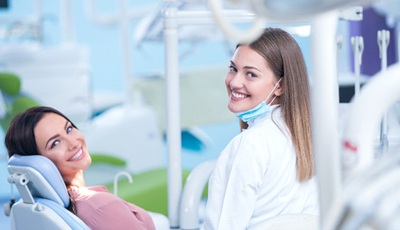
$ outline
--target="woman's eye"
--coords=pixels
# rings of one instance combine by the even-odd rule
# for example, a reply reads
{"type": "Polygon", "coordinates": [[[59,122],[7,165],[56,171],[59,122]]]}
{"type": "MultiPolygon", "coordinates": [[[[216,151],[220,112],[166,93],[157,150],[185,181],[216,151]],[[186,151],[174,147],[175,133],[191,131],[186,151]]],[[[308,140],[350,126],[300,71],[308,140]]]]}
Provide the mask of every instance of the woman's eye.
{"type": "Polygon", "coordinates": [[[73,126],[68,126],[67,129],[67,133],[69,133],[73,130],[73,126]]]}
{"type": "Polygon", "coordinates": [[[57,140],[52,143],[51,148],[53,148],[59,144],[61,142],[57,140]]]}
{"type": "Polygon", "coordinates": [[[248,77],[253,78],[257,76],[251,72],[248,72],[247,75],[248,77]]]}
{"type": "Polygon", "coordinates": [[[230,67],[229,65],[229,71],[233,71],[236,72],[237,71],[235,67],[231,65],[230,67]]]}

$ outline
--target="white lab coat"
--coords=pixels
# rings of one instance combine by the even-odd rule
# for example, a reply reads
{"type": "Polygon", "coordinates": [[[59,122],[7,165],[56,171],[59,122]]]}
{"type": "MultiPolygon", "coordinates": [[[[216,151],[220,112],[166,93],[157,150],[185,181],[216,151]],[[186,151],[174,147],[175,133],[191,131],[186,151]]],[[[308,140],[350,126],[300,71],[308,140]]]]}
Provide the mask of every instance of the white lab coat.
{"type": "Polygon", "coordinates": [[[271,114],[263,115],[248,123],[250,127],[236,136],[231,141],[221,153],[209,181],[209,192],[204,222],[202,229],[211,230],[239,230],[259,228],[266,219],[285,214],[319,214],[318,195],[317,184],[314,178],[302,183],[298,183],[296,172],[296,156],[289,133],[280,112],[280,108],[272,106],[274,122],[271,118],[271,114]]]}

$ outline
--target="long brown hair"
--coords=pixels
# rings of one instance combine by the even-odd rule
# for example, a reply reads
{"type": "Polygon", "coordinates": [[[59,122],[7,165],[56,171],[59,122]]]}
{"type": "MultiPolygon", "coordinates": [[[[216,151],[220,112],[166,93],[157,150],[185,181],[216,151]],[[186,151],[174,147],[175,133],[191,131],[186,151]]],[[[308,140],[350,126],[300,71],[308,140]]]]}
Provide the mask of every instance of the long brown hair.
{"type": "MultiPolygon", "coordinates": [[[[63,117],[72,124],[73,128],[77,128],[66,116],[59,111],[53,108],[44,106],[38,106],[30,108],[14,117],[10,124],[5,136],[5,143],[8,153],[9,157],[15,154],[24,155],[41,155],[39,154],[34,133],[34,129],[39,121],[43,118],[44,114],[51,113],[57,114],[63,117]]],[[[70,196],[70,204],[67,209],[75,214],[76,214],[76,209],[75,204],[72,198],[70,196]]],[[[68,187],[68,184],[65,185],[68,187]]]]}
{"type": "MultiPolygon", "coordinates": [[[[249,44],[250,47],[264,57],[277,79],[283,78],[280,83],[284,93],[279,97],[280,105],[285,122],[289,129],[296,153],[296,157],[297,173],[299,181],[305,181],[311,178],[314,174],[314,162],[312,150],[311,131],[311,119],[310,94],[308,76],[305,62],[300,48],[295,40],[290,34],[283,30],[278,28],[267,28],[259,39],[249,44]]],[[[241,128],[247,128],[247,123],[241,121],[241,128]]]]}

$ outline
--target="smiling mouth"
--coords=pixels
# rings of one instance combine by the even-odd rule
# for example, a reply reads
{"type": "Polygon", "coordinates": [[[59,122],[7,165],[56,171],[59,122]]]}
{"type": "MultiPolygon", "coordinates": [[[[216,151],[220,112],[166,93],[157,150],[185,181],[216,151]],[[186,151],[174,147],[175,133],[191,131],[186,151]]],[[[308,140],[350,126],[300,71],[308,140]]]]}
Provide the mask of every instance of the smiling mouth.
{"type": "Polygon", "coordinates": [[[238,93],[232,91],[232,93],[231,93],[233,97],[238,98],[243,98],[247,97],[247,95],[238,93]]]}
{"type": "Polygon", "coordinates": [[[81,148],[74,156],[69,159],[69,161],[73,161],[77,159],[83,154],[83,150],[81,148]]]}

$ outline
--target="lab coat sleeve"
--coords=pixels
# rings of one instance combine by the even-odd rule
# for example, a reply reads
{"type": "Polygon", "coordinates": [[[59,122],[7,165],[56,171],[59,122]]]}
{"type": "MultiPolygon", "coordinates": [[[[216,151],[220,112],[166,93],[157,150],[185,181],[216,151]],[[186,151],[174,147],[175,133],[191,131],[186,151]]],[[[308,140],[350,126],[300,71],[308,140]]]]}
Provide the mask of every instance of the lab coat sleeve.
{"type": "Polygon", "coordinates": [[[219,229],[223,230],[228,229],[233,230],[238,229],[242,230],[245,229],[252,215],[259,190],[260,183],[262,182],[268,166],[268,152],[266,152],[265,140],[261,137],[256,135],[248,136],[244,135],[240,135],[231,141],[228,146],[224,149],[219,158],[216,167],[210,179],[209,201],[208,199],[205,221],[202,229],[210,229],[214,230],[219,229]]]}

